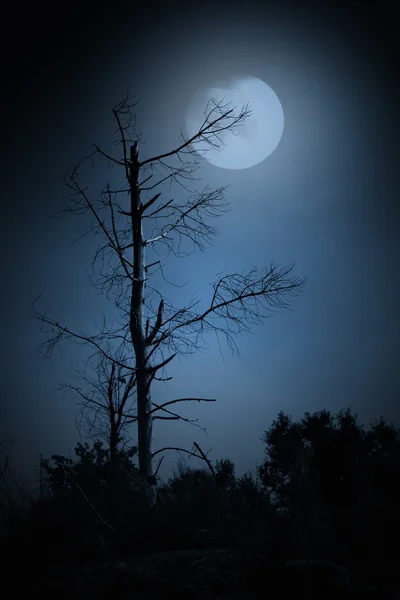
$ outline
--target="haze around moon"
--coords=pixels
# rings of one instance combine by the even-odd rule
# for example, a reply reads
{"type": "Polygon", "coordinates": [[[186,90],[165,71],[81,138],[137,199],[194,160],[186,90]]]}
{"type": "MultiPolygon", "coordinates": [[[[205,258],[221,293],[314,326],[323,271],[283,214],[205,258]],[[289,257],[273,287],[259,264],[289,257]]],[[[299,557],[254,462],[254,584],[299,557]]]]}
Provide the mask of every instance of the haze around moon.
{"type": "Polygon", "coordinates": [[[219,149],[208,147],[205,153],[206,144],[197,146],[198,152],[209,162],[221,168],[230,169],[245,169],[256,165],[264,161],[277,147],[281,139],[284,128],[284,115],[282,106],[278,97],[270,86],[258,78],[251,76],[232,77],[225,85],[214,85],[199,89],[190,100],[187,107],[185,117],[186,134],[189,138],[196,134],[202,125],[207,104],[213,98],[224,103],[230,102],[229,107],[236,108],[235,113],[248,103],[251,113],[235,132],[224,131],[220,136],[223,143],[219,149]]]}

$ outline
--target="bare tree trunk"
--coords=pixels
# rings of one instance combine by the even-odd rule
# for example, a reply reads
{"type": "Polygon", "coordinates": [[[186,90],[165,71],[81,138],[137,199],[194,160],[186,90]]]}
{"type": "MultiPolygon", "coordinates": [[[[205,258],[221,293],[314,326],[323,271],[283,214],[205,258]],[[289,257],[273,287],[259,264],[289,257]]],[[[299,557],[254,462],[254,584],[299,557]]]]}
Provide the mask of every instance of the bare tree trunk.
{"type": "Polygon", "coordinates": [[[144,243],[142,227],[142,218],[138,177],[139,173],[139,167],[137,142],[131,147],[130,158],[130,177],[131,211],[133,243],[133,272],[130,319],[130,332],[135,353],[136,367],[138,417],[138,444],[139,474],[148,484],[153,474],[152,469],[152,451],[151,447],[153,418],[151,414],[150,379],[150,373],[147,363],[147,354],[148,350],[143,325],[143,309],[145,280],[144,249],[144,243]]]}
{"type": "Polygon", "coordinates": [[[114,415],[110,415],[112,419],[111,424],[111,428],[109,441],[110,453],[110,469],[108,485],[108,521],[113,527],[115,524],[116,497],[117,493],[116,486],[117,458],[117,450],[119,439],[114,420],[114,415]]]}

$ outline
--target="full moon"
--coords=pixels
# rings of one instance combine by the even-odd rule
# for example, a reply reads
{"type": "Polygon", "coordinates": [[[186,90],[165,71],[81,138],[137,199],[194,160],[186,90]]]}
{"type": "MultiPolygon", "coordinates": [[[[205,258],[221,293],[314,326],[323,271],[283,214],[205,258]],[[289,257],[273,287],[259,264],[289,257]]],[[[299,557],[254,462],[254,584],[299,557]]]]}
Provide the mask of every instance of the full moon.
{"type": "Polygon", "coordinates": [[[224,103],[230,103],[228,108],[235,108],[235,115],[245,105],[249,104],[251,113],[234,133],[230,131],[224,131],[220,136],[222,143],[219,148],[208,147],[206,152],[200,152],[207,161],[221,168],[230,169],[245,169],[261,163],[276,149],[282,137],[284,126],[284,116],[282,106],[277,96],[270,86],[263,81],[253,76],[231,78],[225,85],[218,84],[198,90],[191,99],[187,107],[185,118],[186,132],[189,138],[195,135],[199,130],[204,120],[207,103],[213,98],[224,103]]]}

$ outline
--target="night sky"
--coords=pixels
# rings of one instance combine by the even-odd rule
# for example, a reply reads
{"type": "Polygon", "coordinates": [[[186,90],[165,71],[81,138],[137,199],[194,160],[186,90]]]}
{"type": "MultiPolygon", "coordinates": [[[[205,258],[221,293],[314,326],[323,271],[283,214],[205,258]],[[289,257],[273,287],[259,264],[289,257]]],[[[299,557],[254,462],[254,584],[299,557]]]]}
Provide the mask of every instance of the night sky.
{"type": "MultiPolygon", "coordinates": [[[[177,304],[187,304],[193,294],[204,299],[217,273],[266,265],[272,260],[283,266],[295,262],[295,275],[308,277],[306,286],[289,311],[283,312],[237,340],[242,357],[235,356],[223,345],[223,359],[214,336],[209,336],[210,348],[192,357],[172,362],[168,373],[174,380],[153,388],[153,400],[164,401],[187,395],[217,398],[216,404],[190,405],[182,414],[197,417],[209,434],[184,423],[157,421],[154,427],[154,449],[166,445],[191,446],[194,439],[215,459],[229,457],[235,462],[239,474],[256,467],[263,455],[262,435],[281,409],[299,419],[307,411],[352,407],[365,425],[380,414],[400,425],[398,408],[399,266],[398,140],[399,136],[399,91],[394,2],[308,2],[224,2],[137,3],[116,2],[96,7],[96,14],[76,3],[56,7],[53,15],[35,5],[2,16],[13,42],[2,40],[2,235],[3,382],[0,421],[0,439],[15,440],[8,447],[15,469],[33,480],[40,455],[69,454],[79,439],[75,423],[74,398],[55,391],[59,383],[75,383],[74,374],[87,354],[74,346],[60,346],[51,360],[42,360],[36,349],[44,338],[36,321],[28,320],[32,301],[43,291],[40,307],[60,322],[77,329],[90,326],[91,319],[113,310],[90,285],[84,270],[99,240],[86,238],[70,246],[85,223],[71,217],[61,221],[47,218],[59,209],[66,192],[62,177],[69,166],[92,150],[92,142],[107,148],[115,126],[111,110],[123,97],[129,84],[136,100],[138,127],[146,143],[139,147],[142,159],[173,148],[177,143],[187,102],[197,89],[210,81],[237,73],[259,77],[272,87],[282,103],[286,127],[279,147],[265,162],[246,170],[222,170],[204,161],[201,177],[212,187],[227,185],[231,211],[217,222],[221,233],[207,252],[181,260],[172,258],[165,271],[175,284],[188,283],[184,288],[168,287],[161,291],[177,304]]],[[[85,180],[94,192],[104,186],[110,174],[104,169],[89,171],[85,180]]],[[[179,456],[168,454],[160,474],[167,477],[179,456]]]]}

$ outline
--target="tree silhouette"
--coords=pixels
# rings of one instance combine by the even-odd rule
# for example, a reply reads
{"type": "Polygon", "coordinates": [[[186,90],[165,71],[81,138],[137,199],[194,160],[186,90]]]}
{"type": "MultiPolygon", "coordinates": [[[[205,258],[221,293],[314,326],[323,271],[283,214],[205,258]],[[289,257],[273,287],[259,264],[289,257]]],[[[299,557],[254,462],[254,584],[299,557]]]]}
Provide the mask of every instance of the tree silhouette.
{"type": "MultiPolygon", "coordinates": [[[[391,563],[399,557],[397,540],[400,534],[400,520],[398,510],[400,499],[400,430],[382,418],[374,421],[368,430],[358,423],[357,416],[348,409],[332,415],[327,409],[313,414],[305,413],[304,418],[296,422],[282,412],[265,433],[266,457],[260,468],[260,476],[264,485],[273,491],[276,500],[300,532],[303,553],[307,556],[328,553],[330,559],[334,558],[352,567],[355,573],[361,571],[364,579],[368,578],[371,572],[380,573],[379,577],[387,580],[394,575],[391,563]]],[[[385,589],[381,580],[379,589],[385,589]]]]}
{"type": "MultiPolygon", "coordinates": [[[[103,241],[94,255],[89,276],[91,283],[109,298],[119,312],[119,318],[110,325],[106,321],[93,333],[76,331],[34,308],[32,317],[38,319],[49,336],[41,346],[45,356],[50,356],[57,343],[65,339],[90,346],[95,355],[108,361],[112,406],[108,403],[109,416],[114,409],[116,441],[120,434],[125,414],[130,414],[124,425],[133,420],[137,423],[139,472],[144,482],[152,487],[156,484],[153,457],[175,446],[152,451],[153,418],[184,419],[173,408],[180,402],[211,401],[215,399],[185,397],[158,404],[151,400],[152,381],[171,379],[165,376],[165,368],[178,355],[188,355],[201,349],[205,334],[213,332],[218,340],[223,335],[232,351],[238,351],[234,336],[250,329],[251,325],[259,325],[278,308],[289,308],[292,296],[300,291],[305,279],[291,276],[292,266],[279,268],[273,263],[261,269],[254,267],[245,272],[220,274],[212,285],[206,307],[198,311],[199,300],[195,299],[186,306],[176,307],[161,295],[157,278],[163,271],[165,261],[172,252],[178,257],[189,254],[189,247],[203,252],[218,231],[207,220],[220,215],[226,210],[225,188],[198,190],[195,174],[200,164],[201,155],[209,148],[221,148],[221,132],[228,131],[235,135],[251,111],[246,105],[239,110],[217,99],[210,99],[204,111],[204,120],[198,132],[188,140],[182,133],[177,148],[140,161],[139,150],[141,138],[136,131],[135,105],[129,94],[112,111],[117,124],[117,157],[95,145],[95,151],[66,174],[65,182],[71,191],[61,214],[88,215],[92,219],[85,233],[102,235],[103,241]],[[80,168],[87,159],[93,160],[95,156],[105,159],[122,173],[115,187],[107,183],[98,201],[91,198],[87,188],[80,183],[80,168]],[[126,403],[134,394],[137,404],[136,415],[125,413],[126,403]],[[175,187],[174,197],[160,200],[162,188],[170,188],[173,183],[175,187]],[[181,202],[178,198],[178,192],[186,195],[181,202]],[[152,255],[151,260],[146,260],[145,252],[152,255]],[[119,401],[118,397],[125,397],[125,405],[119,401]],[[127,183],[121,186],[122,175],[127,183]]],[[[182,450],[190,454],[200,450],[197,444],[194,451],[182,450]]]]}

